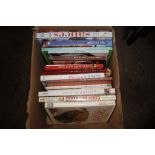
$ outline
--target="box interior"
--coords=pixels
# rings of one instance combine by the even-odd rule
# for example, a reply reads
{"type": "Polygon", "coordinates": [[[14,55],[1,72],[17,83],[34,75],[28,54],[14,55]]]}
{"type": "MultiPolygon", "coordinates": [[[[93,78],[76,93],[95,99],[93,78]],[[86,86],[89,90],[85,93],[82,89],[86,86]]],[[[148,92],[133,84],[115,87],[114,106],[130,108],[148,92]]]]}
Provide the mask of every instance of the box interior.
{"type": "Polygon", "coordinates": [[[68,26],[62,27],[64,26],[59,26],[49,27],[51,26],[45,27],[35,27],[33,34],[33,45],[32,49],[31,66],[30,88],[27,106],[28,118],[26,123],[26,127],[29,128],[123,128],[123,120],[122,105],[120,87],[119,69],[117,56],[115,40],[115,33],[113,28],[111,27],[96,26],[96,27],[92,26],[88,27],[82,26],[79,27],[75,26],[68,26]],[[40,81],[40,76],[43,70],[44,65],[45,65],[41,54],[40,49],[38,42],[35,38],[36,34],[36,31],[41,31],[46,29],[61,30],[112,30],[113,32],[113,52],[111,65],[112,69],[113,79],[113,85],[116,89],[116,95],[117,99],[116,102],[116,106],[108,122],[104,123],[87,124],[83,125],[61,125],[47,126],[46,115],[45,111],[38,102],[38,91],[42,89],[42,85],[40,81]]]}

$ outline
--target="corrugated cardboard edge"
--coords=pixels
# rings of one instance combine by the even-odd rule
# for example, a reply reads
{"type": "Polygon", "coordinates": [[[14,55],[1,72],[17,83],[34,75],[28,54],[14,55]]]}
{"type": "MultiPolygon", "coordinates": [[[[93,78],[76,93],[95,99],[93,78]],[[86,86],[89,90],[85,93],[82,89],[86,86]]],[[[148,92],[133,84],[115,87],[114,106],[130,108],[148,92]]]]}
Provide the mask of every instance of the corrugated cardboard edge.
{"type": "MultiPolygon", "coordinates": [[[[28,118],[26,122],[26,128],[43,128],[41,127],[46,125],[45,124],[41,122],[37,121],[39,120],[43,120],[44,118],[44,116],[43,115],[39,115],[37,114],[42,113],[43,108],[42,110],[41,106],[39,106],[38,101],[38,93],[39,89],[38,85],[40,84],[40,79],[39,79],[41,72],[41,71],[36,68],[41,68],[41,61],[39,64],[37,60],[41,60],[41,55],[38,51],[37,53],[39,47],[38,42],[37,40],[33,39],[32,49],[31,66],[30,86],[29,96],[28,99],[27,108],[28,118]],[[35,70],[38,70],[38,72],[35,72],[35,70]],[[35,106],[33,105],[36,104],[35,106]]],[[[36,34],[35,30],[33,33],[33,38],[35,38],[36,34]]]]}
{"type": "Polygon", "coordinates": [[[123,119],[122,104],[121,94],[120,87],[120,75],[119,66],[117,54],[116,41],[115,42],[116,37],[115,36],[115,32],[113,28],[113,49],[112,64],[113,62],[112,68],[113,76],[116,77],[112,80],[114,80],[114,86],[116,89],[116,95],[117,99],[116,102],[116,106],[108,122],[110,126],[111,125],[114,128],[121,128],[125,127],[123,125],[123,119]]]}

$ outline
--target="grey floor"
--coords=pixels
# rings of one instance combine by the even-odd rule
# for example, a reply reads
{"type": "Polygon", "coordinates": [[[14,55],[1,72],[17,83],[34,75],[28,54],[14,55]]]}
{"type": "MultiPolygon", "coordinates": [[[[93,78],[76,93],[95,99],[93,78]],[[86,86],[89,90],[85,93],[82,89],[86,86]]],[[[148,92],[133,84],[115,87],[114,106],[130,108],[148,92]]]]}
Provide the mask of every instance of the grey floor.
{"type": "MultiPolygon", "coordinates": [[[[135,41],[131,46],[126,46],[126,41],[122,40],[123,33],[124,27],[115,27],[116,35],[116,41],[118,56],[120,71],[121,88],[123,105],[124,123],[125,128],[155,128],[155,103],[154,99],[155,85],[155,70],[154,66],[155,50],[155,32],[153,31],[144,38],[140,38],[135,41]]],[[[30,80],[30,73],[32,41],[32,27],[0,27],[0,43],[1,55],[0,59],[1,73],[1,93],[0,124],[0,128],[25,128],[25,122],[27,117],[26,106],[28,96],[30,80]]]]}

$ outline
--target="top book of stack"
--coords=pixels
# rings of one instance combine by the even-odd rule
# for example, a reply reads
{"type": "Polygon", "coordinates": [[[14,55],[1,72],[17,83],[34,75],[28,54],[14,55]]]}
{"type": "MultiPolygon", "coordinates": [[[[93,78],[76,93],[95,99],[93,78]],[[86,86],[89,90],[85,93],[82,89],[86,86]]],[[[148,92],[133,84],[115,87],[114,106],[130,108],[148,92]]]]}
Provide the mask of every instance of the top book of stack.
{"type": "Polygon", "coordinates": [[[58,32],[54,31],[49,31],[51,32],[47,31],[49,32],[38,32],[36,38],[39,39],[57,39],[61,38],[65,39],[76,38],[91,38],[89,39],[93,38],[91,39],[100,38],[112,38],[112,32],[110,31],[96,31],[98,32],[92,31],[56,31],[58,32]]]}

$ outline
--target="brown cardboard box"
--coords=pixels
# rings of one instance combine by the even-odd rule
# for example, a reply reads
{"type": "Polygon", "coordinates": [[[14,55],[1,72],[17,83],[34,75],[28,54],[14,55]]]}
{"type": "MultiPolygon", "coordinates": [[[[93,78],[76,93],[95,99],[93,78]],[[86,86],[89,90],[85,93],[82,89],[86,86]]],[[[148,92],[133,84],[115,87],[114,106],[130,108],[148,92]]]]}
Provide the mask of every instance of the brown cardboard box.
{"type": "Polygon", "coordinates": [[[46,119],[46,115],[44,110],[40,105],[38,102],[38,91],[40,90],[41,86],[40,78],[41,72],[43,69],[44,64],[43,61],[39,47],[38,41],[35,39],[36,33],[34,29],[33,40],[32,54],[31,63],[31,77],[29,96],[27,106],[28,115],[27,124],[27,128],[123,128],[123,122],[122,105],[120,87],[119,69],[117,55],[115,41],[115,33],[113,28],[111,27],[103,27],[99,26],[93,27],[92,26],[88,27],[80,26],[81,27],[74,26],[76,27],[72,27],[64,26],[66,27],[59,26],[55,26],[57,27],[36,27],[36,29],[42,30],[46,28],[47,29],[51,28],[55,30],[112,30],[113,32],[113,50],[112,61],[113,81],[113,85],[116,89],[116,94],[117,98],[116,102],[116,106],[108,122],[106,123],[89,124],[81,125],[63,125],[47,126],[46,119]]]}

